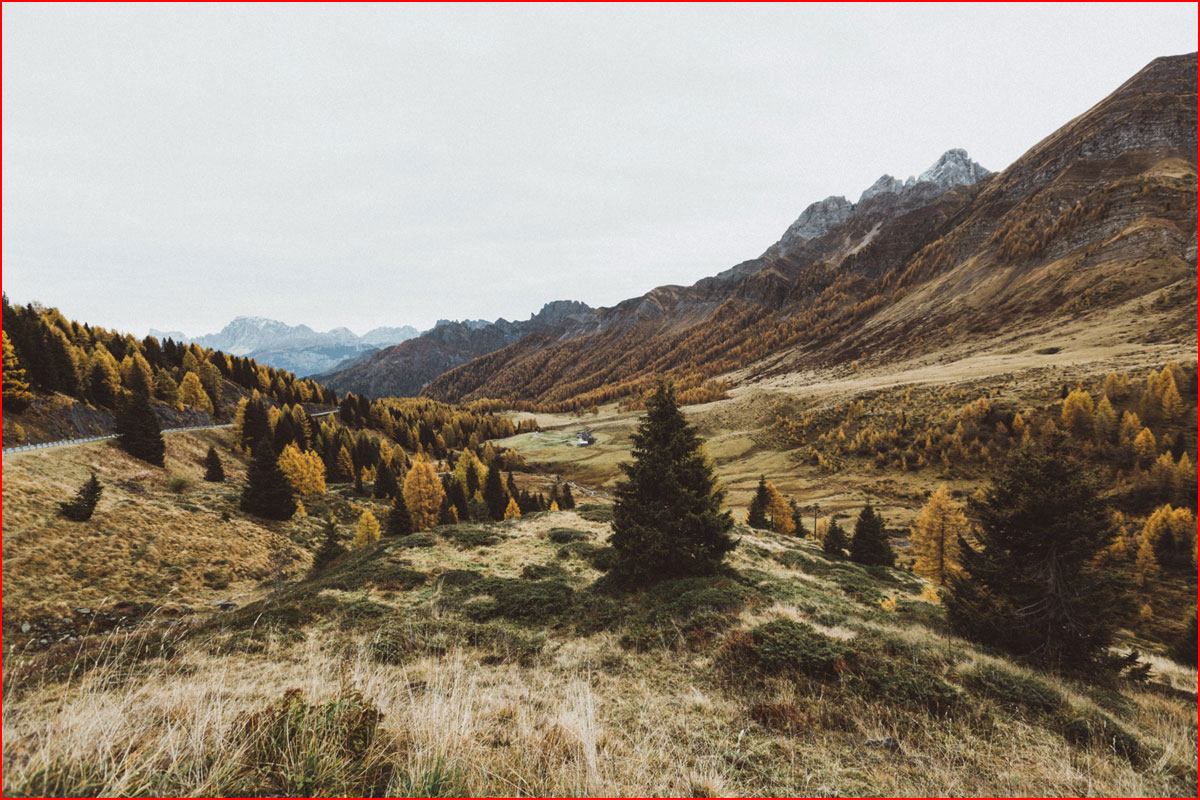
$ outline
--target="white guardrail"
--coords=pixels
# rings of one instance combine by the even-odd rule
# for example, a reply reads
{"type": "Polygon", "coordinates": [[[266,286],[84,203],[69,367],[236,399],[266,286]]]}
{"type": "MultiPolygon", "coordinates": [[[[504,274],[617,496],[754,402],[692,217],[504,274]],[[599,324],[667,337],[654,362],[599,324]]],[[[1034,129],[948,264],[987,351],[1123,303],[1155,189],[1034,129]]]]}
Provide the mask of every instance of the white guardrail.
{"type": "MultiPolygon", "coordinates": [[[[38,443],[2,449],[4,455],[65,445],[69,445],[117,438],[118,434],[63,440],[54,442],[38,443]]],[[[163,433],[179,432],[197,430],[224,428],[232,427],[233,423],[203,426],[193,426],[163,429],[163,433]]]]}

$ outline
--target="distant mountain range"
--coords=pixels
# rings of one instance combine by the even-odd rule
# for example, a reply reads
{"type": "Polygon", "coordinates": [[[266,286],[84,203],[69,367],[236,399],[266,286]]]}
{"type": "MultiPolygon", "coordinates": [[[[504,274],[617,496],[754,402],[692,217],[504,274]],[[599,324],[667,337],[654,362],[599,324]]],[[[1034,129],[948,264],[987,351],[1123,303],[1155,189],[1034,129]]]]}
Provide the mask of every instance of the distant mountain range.
{"type": "Polygon", "coordinates": [[[192,342],[236,355],[251,357],[257,361],[304,376],[329,370],[347,361],[420,335],[420,331],[410,326],[376,328],[359,337],[344,326],[325,332],[318,332],[305,325],[290,326],[280,321],[257,317],[237,317],[217,333],[191,337],[181,332],[151,330],[149,334],[160,339],[171,338],[177,341],[192,342]]]}

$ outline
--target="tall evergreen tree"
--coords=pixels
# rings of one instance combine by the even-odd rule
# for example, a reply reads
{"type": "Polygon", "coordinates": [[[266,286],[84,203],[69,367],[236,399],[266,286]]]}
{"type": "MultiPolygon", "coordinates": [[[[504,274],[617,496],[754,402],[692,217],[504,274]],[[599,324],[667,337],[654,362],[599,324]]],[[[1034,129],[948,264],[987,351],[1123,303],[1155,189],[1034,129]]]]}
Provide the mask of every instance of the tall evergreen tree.
{"type": "Polygon", "coordinates": [[[868,503],[859,514],[849,548],[851,561],[867,565],[879,565],[891,567],[895,565],[895,555],[887,536],[883,517],[868,503]]]}
{"type": "Polygon", "coordinates": [[[1025,446],[1013,453],[982,499],[968,501],[979,523],[979,548],[960,539],[963,574],[952,576],[946,603],[948,618],[955,631],[971,639],[1007,650],[1018,656],[1060,667],[1081,666],[1102,660],[1111,642],[1116,623],[1127,603],[1112,574],[1094,566],[1095,558],[1114,536],[1107,507],[1101,497],[1099,484],[1080,462],[1066,452],[1061,435],[1045,447],[1025,446]]]}
{"type": "Polygon", "coordinates": [[[131,374],[130,394],[116,418],[117,441],[119,446],[128,453],[153,465],[164,466],[165,460],[165,445],[159,420],[151,405],[150,398],[151,387],[140,370],[134,370],[131,374]]]}
{"type": "Polygon", "coordinates": [[[575,508],[575,501],[569,483],[564,482],[562,489],[559,495],[559,503],[560,509],[569,510],[575,508]]]}
{"type": "Polygon", "coordinates": [[[59,503],[60,515],[74,521],[85,521],[90,519],[101,496],[103,488],[93,471],[90,478],[83,485],[72,500],[59,503]]]}
{"type": "Polygon", "coordinates": [[[204,480],[210,482],[224,482],[225,475],[222,463],[214,447],[210,446],[205,458],[205,465],[206,469],[204,480]]]}
{"type": "Polygon", "coordinates": [[[268,519],[283,520],[290,519],[297,509],[293,491],[278,463],[276,455],[268,439],[264,438],[259,441],[253,459],[247,473],[247,483],[243,491],[240,504],[242,510],[254,515],[268,519]]]}
{"type": "Polygon", "coordinates": [[[403,493],[398,491],[395,495],[386,523],[386,533],[390,536],[403,536],[413,532],[413,522],[404,499],[403,493]]]}
{"type": "Polygon", "coordinates": [[[620,466],[626,477],[618,484],[613,512],[613,531],[610,541],[615,551],[614,578],[627,584],[644,585],[669,577],[712,574],[718,570],[725,555],[737,545],[729,533],[734,523],[728,511],[720,510],[725,493],[716,480],[711,462],[705,457],[700,437],[684,418],[677,405],[673,385],[663,381],[651,399],[647,411],[633,436],[633,460],[620,466]]]}
{"type": "Polygon", "coordinates": [[[256,391],[252,395],[245,406],[241,434],[241,444],[252,453],[257,451],[259,442],[265,439],[269,441],[271,434],[271,430],[266,406],[260,394],[256,391]]]}
{"type": "Polygon", "coordinates": [[[745,523],[752,528],[761,529],[768,529],[769,527],[766,511],[769,500],[769,493],[765,476],[760,475],[760,479],[754,496],[750,504],[745,523]]]}
{"type": "Polygon", "coordinates": [[[390,498],[395,496],[398,492],[397,483],[390,467],[386,460],[381,460],[377,468],[373,489],[373,493],[376,498],[390,498]]]}
{"type": "Polygon", "coordinates": [[[488,469],[488,474],[484,484],[483,493],[483,500],[487,504],[489,516],[495,521],[503,520],[507,505],[508,497],[503,481],[501,471],[498,467],[488,469]]]}
{"type": "Polygon", "coordinates": [[[788,500],[793,522],[793,535],[799,538],[805,538],[809,535],[804,523],[804,516],[802,511],[794,500],[788,500]]]}
{"type": "Polygon", "coordinates": [[[348,551],[341,543],[338,536],[336,523],[331,515],[326,521],[324,528],[324,538],[321,546],[314,555],[312,566],[313,572],[319,572],[323,570],[339,557],[348,551]]]}
{"type": "Polygon", "coordinates": [[[842,557],[849,546],[846,534],[839,522],[831,518],[823,540],[823,551],[827,554],[842,557]]]}
{"type": "Polygon", "coordinates": [[[2,357],[3,407],[12,412],[19,412],[25,409],[32,401],[32,395],[27,377],[24,369],[21,365],[7,331],[0,331],[2,338],[2,357]]]}

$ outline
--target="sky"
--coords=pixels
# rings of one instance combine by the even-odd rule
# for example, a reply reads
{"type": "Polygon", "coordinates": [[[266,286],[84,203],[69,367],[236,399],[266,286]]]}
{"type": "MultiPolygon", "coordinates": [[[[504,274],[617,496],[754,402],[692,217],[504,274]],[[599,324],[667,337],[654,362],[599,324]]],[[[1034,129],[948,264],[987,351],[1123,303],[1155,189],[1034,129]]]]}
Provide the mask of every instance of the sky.
{"type": "Polygon", "coordinates": [[[72,318],[142,335],[151,327],[197,335],[218,330],[237,315],[262,316],[315,328],[431,325],[439,318],[523,319],[556,298],[607,306],[667,283],[689,284],[764,252],[809,203],[831,195],[857,196],[881,174],[918,175],[948,149],[960,146],[987,168],[1000,171],[1048,134],[1099,101],[1155,57],[1195,51],[1197,4],[620,6],[202,5],[3,4],[2,286],[13,302],[56,305],[72,318]]]}

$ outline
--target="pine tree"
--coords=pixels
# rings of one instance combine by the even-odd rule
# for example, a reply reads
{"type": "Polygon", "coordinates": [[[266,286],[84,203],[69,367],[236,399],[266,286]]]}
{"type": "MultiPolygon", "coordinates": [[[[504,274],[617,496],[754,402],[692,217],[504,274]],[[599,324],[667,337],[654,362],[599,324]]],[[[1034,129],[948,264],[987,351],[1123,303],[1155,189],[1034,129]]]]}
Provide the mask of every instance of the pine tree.
{"type": "Polygon", "coordinates": [[[768,502],[768,490],[765,476],[760,475],[760,479],[754,496],[750,504],[745,521],[748,526],[758,529],[769,529],[769,524],[766,514],[766,510],[768,502]]]}
{"type": "Polygon", "coordinates": [[[488,507],[489,516],[495,521],[503,520],[508,498],[499,468],[493,468],[488,471],[483,490],[483,499],[488,507]]]}
{"type": "Polygon", "coordinates": [[[850,544],[849,550],[851,561],[866,565],[880,565],[890,567],[895,565],[895,556],[887,536],[884,520],[869,502],[860,512],[850,544]]]}
{"type": "Polygon", "coordinates": [[[945,604],[952,628],[961,635],[1023,657],[1059,667],[1081,666],[1102,660],[1125,605],[1111,573],[1092,566],[1097,556],[1108,544],[1115,532],[1097,480],[1067,451],[1061,437],[1045,448],[1025,446],[1014,453],[981,499],[970,498],[970,505],[979,522],[979,548],[960,539],[963,574],[952,576],[945,604]]]}
{"type": "Polygon", "coordinates": [[[672,384],[661,382],[633,436],[633,461],[620,466],[626,477],[617,485],[610,542],[616,553],[612,574],[617,581],[641,586],[671,577],[712,574],[718,570],[726,553],[737,545],[729,533],[734,523],[728,511],[720,510],[725,495],[703,450],[702,441],[678,409],[672,384]]]}
{"type": "Polygon", "coordinates": [[[438,523],[439,514],[445,494],[436,472],[426,456],[419,454],[405,479],[403,493],[404,499],[412,519],[414,529],[418,531],[433,527],[438,523]]]}
{"type": "Polygon", "coordinates": [[[362,512],[357,524],[352,546],[357,550],[378,542],[381,533],[379,523],[369,509],[362,512]]]}
{"type": "Polygon", "coordinates": [[[518,505],[515,499],[510,497],[504,513],[504,519],[506,520],[521,517],[521,513],[518,505]]]}
{"type": "Polygon", "coordinates": [[[7,331],[0,331],[2,338],[2,355],[3,407],[12,412],[20,412],[29,406],[33,397],[25,371],[19,361],[7,331]]]}
{"type": "Polygon", "coordinates": [[[845,556],[849,543],[845,532],[836,520],[830,519],[823,541],[823,551],[827,554],[839,557],[845,556]]]}
{"type": "Polygon", "coordinates": [[[243,409],[243,420],[241,428],[241,445],[251,452],[256,452],[259,442],[265,439],[269,441],[272,433],[266,407],[259,392],[254,391],[243,409]]]}
{"type": "Polygon", "coordinates": [[[402,536],[412,533],[414,529],[413,522],[406,505],[403,493],[397,491],[387,518],[386,527],[388,536],[402,536]]]}
{"type": "Polygon", "coordinates": [[[794,500],[789,500],[789,505],[791,512],[793,523],[793,535],[800,538],[806,538],[809,533],[805,526],[803,512],[794,500]]]}
{"type": "Polygon", "coordinates": [[[130,394],[116,418],[117,441],[119,446],[129,454],[156,466],[165,466],[165,443],[158,418],[150,404],[150,386],[144,380],[143,373],[139,370],[133,373],[134,384],[130,386],[130,394]]]}
{"type": "Polygon", "coordinates": [[[962,508],[953,501],[947,487],[943,485],[933,492],[911,527],[912,547],[915,555],[914,572],[943,586],[948,584],[951,575],[958,571],[961,563],[961,550],[958,543],[968,530],[968,523],[962,508]]]}
{"type": "Polygon", "coordinates": [[[240,504],[242,510],[254,515],[268,519],[281,520],[291,519],[296,510],[296,506],[293,491],[278,463],[275,453],[268,439],[263,438],[258,444],[254,454],[254,458],[247,472],[247,483],[243,491],[240,504]]]}
{"type": "Polygon", "coordinates": [[[338,558],[347,552],[345,547],[340,543],[335,522],[332,516],[326,519],[324,530],[324,538],[321,546],[314,555],[312,567],[314,572],[322,571],[338,558]]]}
{"type": "Polygon", "coordinates": [[[394,497],[398,490],[395,478],[387,462],[381,460],[376,471],[376,476],[373,487],[373,493],[375,497],[381,499],[394,497]]]}
{"type": "Polygon", "coordinates": [[[225,481],[225,475],[222,463],[214,447],[210,445],[204,462],[206,468],[204,481],[221,483],[225,481]]]}
{"type": "Polygon", "coordinates": [[[90,519],[101,496],[103,488],[93,471],[89,480],[84,483],[72,500],[59,503],[59,511],[60,515],[73,521],[85,521],[90,519]]]}
{"type": "Polygon", "coordinates": [[[562,490],[559,495],[559,504],[561,509],[566,510],[570,510],[575,508],[575,501],[569,483],[564,482],[562,490]]]}

